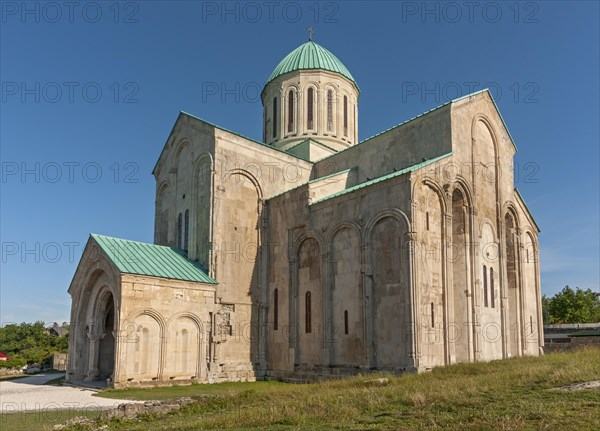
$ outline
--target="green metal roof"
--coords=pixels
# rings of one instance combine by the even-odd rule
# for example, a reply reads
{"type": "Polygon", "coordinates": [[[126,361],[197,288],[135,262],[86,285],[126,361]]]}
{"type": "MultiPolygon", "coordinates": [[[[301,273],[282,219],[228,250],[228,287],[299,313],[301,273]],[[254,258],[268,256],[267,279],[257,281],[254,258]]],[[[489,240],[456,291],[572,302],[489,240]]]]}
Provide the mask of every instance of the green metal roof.
{"type": "Polygon", "coordinates": [[[600,336],[600,329],[586,329],[575,332],[568,335],[571,337],[595,336],[600,336]]]}
{"type": "Polygon", "coordinates": [[[91,238],[96,242],[109,258],[122,273],[143,275],[213,284],[218,284],[217,281],[208,276],[206,272],[198,263],[188,259],[182,251],[174,248],[94,234],[90,234],[91,238]]]}
{"type": "Polygon", "coordinates": [[[452,151],[437,157],[408,167],[367,181],[348,188],[311,203],[311,206],[318,203],[343,195],[350,193],[363,188],[398,176],[421,169],[422,168],[436,162],[446,158],[452,155],[452,151]]]}
{"type": "Polygon", "coordinates": [[[329,51],[316,43],[312,41],[308,41],[292,51],[278,64],[269,77],[265,85],[282,75],[291,72],[299,70],[316,69],[326,70],[340,74],[352,81],[358,90],[358,86],[355,80],[349,71],[337,57],[329,51]]]}

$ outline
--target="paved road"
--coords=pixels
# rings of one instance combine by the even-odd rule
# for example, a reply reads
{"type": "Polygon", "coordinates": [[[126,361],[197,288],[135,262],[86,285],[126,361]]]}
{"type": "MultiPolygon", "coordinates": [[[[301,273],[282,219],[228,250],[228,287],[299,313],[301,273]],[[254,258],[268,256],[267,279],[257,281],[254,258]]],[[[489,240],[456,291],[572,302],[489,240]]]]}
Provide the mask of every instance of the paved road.
{"type": "Polygon", "coordinates": [[[20,411],[36,411],[82,409],[108,409],[113,408],[124,402],[133,402],[131,401],[109,399],[91,396],[96,392],[91,390],[66,386],[44,385],[50,380],[63,376],[65,373],[43,373],[10,381],[0,381],[0,413],[8,413],[20,411]]]}

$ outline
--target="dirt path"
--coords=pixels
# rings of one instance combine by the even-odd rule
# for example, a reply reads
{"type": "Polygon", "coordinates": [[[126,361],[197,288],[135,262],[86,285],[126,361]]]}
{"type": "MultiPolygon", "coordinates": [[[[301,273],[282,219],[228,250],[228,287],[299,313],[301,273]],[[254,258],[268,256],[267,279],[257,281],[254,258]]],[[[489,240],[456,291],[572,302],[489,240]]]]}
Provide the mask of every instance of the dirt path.
{"type": "Polygon", "coordinates": [[[115,408],[123,402],[132,403],[132,401],[100,398],[91,396],[96,392],[91,390],[67,386],[44,385],[50,380],[62,377],[65,373],[43,373],[36,375],[10,381],[0,381],[0,413],[8,413],[24,411],[71,410],[94,410],[115,408]]]}

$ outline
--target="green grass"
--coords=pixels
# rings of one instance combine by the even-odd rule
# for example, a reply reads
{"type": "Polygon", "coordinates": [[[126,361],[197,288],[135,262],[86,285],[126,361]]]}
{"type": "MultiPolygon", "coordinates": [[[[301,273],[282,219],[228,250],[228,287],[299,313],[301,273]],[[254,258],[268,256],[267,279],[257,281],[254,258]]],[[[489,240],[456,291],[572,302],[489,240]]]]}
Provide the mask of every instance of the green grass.
{"type": "MultiPolygon", "coordinates": [[[[549,389],[573,383],[600,379],[600,349],[591,349],[572,353],[556,354],[538,358],[517,358],[487,363],[467,364],[436,368],[430,373],[392,377],[386,387],[364,384],[365,377],[307,385],[273,385],[266,383],[228,385],[229,393],[200,398],[193,404],[160,420],[160,429],[169,430],[224,429],[341,429],[392,429],[421,430],[425,429],[474,430],[521,430],[526,429],[573,430],[600,429],[600,391],[566,393],[549,389]]],[[[143,430],[148,428],[149,421],[111,425],[111,429],[143,430]]],[[[201,385],[188,387],[188,397],[196,387],[199,394],[205,394],[208,388],[201,385]]],[[[128,391],[113,391],[115,396],[122,395],[128,391]]],[[[167,388],[175,392],[181,389],[167,388]]]]}
{"type": "Polygon", "coordinates": [[[104,391],[100,395],[115,398],[144,399],[165,399],[186,396],[196,397],[194,402],[178,411],[160,418],[146,417],[133,421],[112,421],[107,423],[110,430],[196,430],[211,429],[244,430],[264,429],[269,430],[472,430],[480,431],[525,430],[600,430],[600,391],[562,392],[551,389],[569,384],[600,379],[600,348],[554,354],[536,358],[515,358],[487,363],[465,364],[436,368],[429,373],[390,377],[388,385],[378,386],[364,383],[372,376],[313,384],[299,385],[268,382],[198,385],[141,390],[137,389],[104,391]]]}
{"type": "Polygon", "coordinates": [[[52,430],[55,424],[63,423],[76,416],[85,416],[96,419],[100,418],[100,411],[63,410],[61,411],[46,411],[21,413],[3,414],[0,415],[0,429],[8,431],[35,431],[33,430],[47,431],[52,430]]]}
{"type": "Polygon", "coordinates": [[[198,397],[212,395],[232,396],[248,390],[269,391],[275,388],[284,387],[289,387],[289,384],[278,382],[261,382],[244,382],[209,384],[195,384],[183,386],[163,387],[140,389],[135,388],[118,390],[107,390],[94,394],[94,396],[113,399],[136,400],[166,400],[184,397],[198,397]]]}
{"type": "Polygon", "coordinates": [[[64,382],[65,378],[65,376],[63,375],[61,376],[56,378],[48,381],[44,384],[47,385],[62,386],[64,382]]]}

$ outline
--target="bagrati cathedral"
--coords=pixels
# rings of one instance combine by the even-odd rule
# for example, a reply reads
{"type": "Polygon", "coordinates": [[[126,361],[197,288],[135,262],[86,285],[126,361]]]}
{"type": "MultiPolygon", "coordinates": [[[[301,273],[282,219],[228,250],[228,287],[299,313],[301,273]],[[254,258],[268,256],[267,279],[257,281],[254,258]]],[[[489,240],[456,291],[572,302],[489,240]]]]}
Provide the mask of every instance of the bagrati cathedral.
{"type": "Polygon", "coordinates": [[[263,88],[263,141],[256,141],[181,111],[153,170],[156,181],[154,245],[91,233],[68,291],[72,297],[70,345],[67,377],[68,381],[100,381],[114,387],[269,379],[308,381],[367,372],[418,372],[453,363],[472,362],[543,353],[538,227],[513,182],[513,158],[517,148],[488,90],[462,97],[358,142],[358,84],[343,63],[328,50],[310,40],[289,53],[275,68],[263,88]]]}

